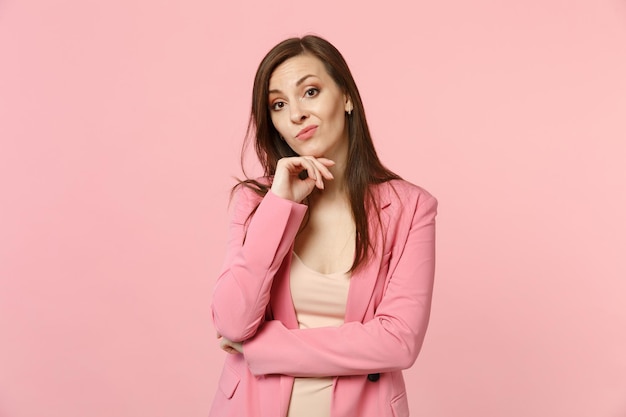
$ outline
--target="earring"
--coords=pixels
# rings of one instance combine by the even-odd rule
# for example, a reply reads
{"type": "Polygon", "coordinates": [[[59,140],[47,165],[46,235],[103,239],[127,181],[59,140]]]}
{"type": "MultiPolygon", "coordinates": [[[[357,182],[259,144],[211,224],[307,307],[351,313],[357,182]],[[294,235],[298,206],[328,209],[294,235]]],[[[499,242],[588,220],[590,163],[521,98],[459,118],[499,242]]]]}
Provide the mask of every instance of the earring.
{"type": "Polygon", "coordinates": [[[352,108],[349,108],[351,109],[347,111],[347,114],[350,116],[352,112],[352,108]]]}

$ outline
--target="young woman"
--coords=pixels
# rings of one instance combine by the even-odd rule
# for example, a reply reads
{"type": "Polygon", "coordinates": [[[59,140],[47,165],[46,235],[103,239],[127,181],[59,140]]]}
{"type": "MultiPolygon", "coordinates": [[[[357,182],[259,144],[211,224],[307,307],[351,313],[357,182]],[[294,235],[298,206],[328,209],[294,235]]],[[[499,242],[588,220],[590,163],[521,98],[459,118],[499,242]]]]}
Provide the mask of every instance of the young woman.
{"type": "Polygon", "coordinates": [[[257,71],[254,83],[250,129],[265,176],[246,180],[237,185],[227,255],[213,294],[212,315],[222,348],[228,353],[210,415],[216,417],[404,417],[409,415],[405,385],[401,371],[412,366],[421,347],[429,319],[435,262],[435,221],[437,201],[429,192],[400,178],[382,165],[374,149],[360,95],[346,62],[334,46],[318,36],[308,36],[282,41],[265,56],[257,71]]]}

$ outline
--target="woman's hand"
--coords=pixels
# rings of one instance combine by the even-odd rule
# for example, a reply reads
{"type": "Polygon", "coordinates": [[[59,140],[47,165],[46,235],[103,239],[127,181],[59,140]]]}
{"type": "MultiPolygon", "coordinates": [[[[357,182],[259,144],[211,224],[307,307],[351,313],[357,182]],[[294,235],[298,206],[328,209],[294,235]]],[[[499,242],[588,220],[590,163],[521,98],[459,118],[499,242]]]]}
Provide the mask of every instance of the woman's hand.
{"type": "Polygon", "coordinates": [[[278,161],[271,190],[277,196],[299,203],[307,197],[312,192],[314,188],[324,189],[324,179],[331,180],[333,176],[327,167],[335,165],[334,161],[324,158],[317,158],[310,156],[302,157],[289,157],[283,158],[278,161]],[[304,171],[306,171],[306,176],[303,180],[300,175],[304,171]]]}
{"type": "Polygon", "coordinates": [[[220,348],[230,354],[243,353],[243,344],[240,342],[233,342],[228,339],[225,338],[218,333],[217,332],[217,337],[220,343],[220,348]]]}

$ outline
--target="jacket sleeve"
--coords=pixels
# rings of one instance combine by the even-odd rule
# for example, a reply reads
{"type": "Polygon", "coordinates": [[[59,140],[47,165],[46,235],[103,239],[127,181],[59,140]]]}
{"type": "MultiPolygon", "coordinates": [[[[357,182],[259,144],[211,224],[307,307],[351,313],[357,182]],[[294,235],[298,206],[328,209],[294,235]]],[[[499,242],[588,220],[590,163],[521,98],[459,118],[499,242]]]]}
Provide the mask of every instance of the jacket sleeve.
{"type": "Polygon", "coordinates": [[[438,201],[430,195],[427,200],[419,202],[411,220],[410,230],[399,259],[389,279],[388,285],[372,319],[364,323],[348,322],[338,327],[329,327],[306,329],[288,329],[278,320],[269,321],[262,326],[254,337],[244,343],[244,356],[252,373],[256,375],[279,374],[303,377],[355,375],[393,371],[409,368],[415,362],[423,342],[429,319],[434,278],[435,256],[435,219],[438,201]]]}
{"type": "Polygon", "coordinates": [[[283,259],[290,249],[308,207],[279,197],[269,191],[263,198],[247,224],[247,220],[260,198],[252,190],[242,187],[237,192],[235,206],[229,228],[229,236],[226,257],[213,292],[211,309],[213,321],[217,332],[228,339],[237,342],[245,340],[253,336],[262,322],[269,300],[273,278],[283,259]]]}

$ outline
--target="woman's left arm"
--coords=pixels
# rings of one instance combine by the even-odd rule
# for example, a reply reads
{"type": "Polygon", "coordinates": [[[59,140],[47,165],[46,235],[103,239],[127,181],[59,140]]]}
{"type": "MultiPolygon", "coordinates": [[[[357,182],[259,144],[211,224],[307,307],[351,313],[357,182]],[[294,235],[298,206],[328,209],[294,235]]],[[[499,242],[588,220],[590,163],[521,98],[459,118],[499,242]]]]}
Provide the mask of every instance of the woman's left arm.
{"type": "Polygon", "coordinates": [[[395,269],[392,273],[382,299],[372,319],[366,322],[348,322],[338,327],[328,327],[308,329],[287,329],[279,320],[267,321],[254,337],[245,342],[243,346],[244,356],[252,373],[257,375],[280,374],[303,377],[353,375],[392,371],[409,368],[415,361],[421,348],[429,321],[435,266],[435,219],[438,201],[430,195],[427,200],[419,202],[413,214],[407,239],[395,269]]]}

